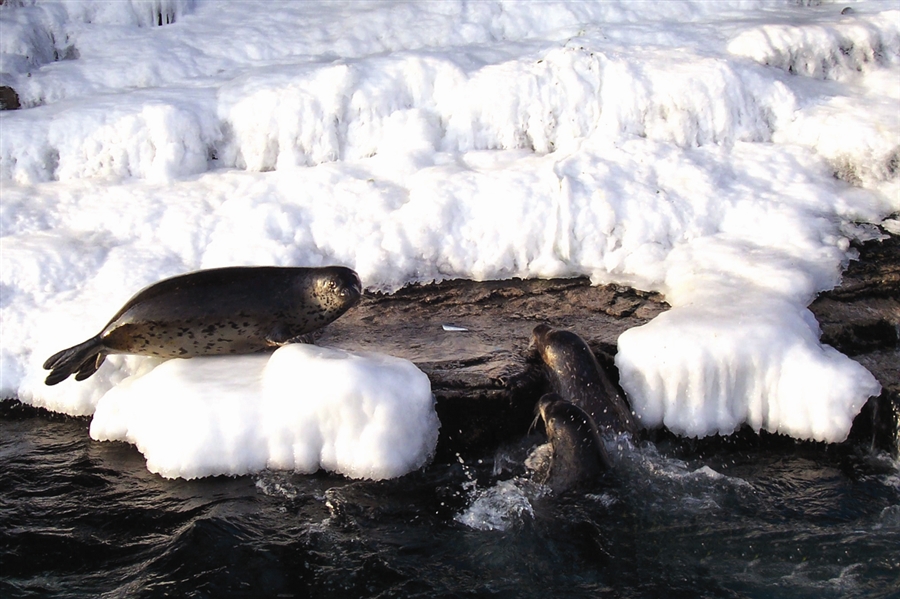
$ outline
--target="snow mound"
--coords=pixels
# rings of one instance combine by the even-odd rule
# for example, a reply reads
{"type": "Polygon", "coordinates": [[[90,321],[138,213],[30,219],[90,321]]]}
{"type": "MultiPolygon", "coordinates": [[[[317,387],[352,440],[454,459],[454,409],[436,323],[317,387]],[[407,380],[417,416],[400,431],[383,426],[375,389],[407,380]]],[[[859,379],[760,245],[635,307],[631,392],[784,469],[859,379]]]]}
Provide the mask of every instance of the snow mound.
{"type": "Polygon", "coordinates": [[[168,478],[192,478],[217,475],[239,475],[271,469],[311,473],[321,468],[353,478],[383,479],[401,476],[426,464],[436,448],[439,427],[429,381],[411,362],[389,356],[297,344],[282,347],[270,355],[176,359],[163,362],[148,372],[129,377],[99,398],[90,428],[91,437],[98,441],[119,440],[135,444],[147,459],[147,469],[168,478]]]}
{"type": "Polygon", "coordinates": [[[869,397],[880,393],[880,385],[865,368],[832,348],[818,343],[819,331],[811,312],[774,298],[753,295],[709,305],[680,307],[663,314],[646,325],[631,329],[619,336],[619,353],[616,359],[621,384],[628,390],[641,425],[649,427],[664,425],[677,434],[700,436],[732,433],[745,423],[754,429],[819,441],[838,442],[845,440],[854,417],[869,397]]]}
{"type": "Polygon", "coordinates": [[[823,79],[844,80],[857,77],[860,73],[900,64],[900,10],[879,12],[875,15],[852,15],[834,23],[824,24],[811,24],[798,26],[778,24],[766,25],[740,33],[728,44],[728,50],[735,55],[747,57],[761,64],[776,67],[793,74],[823,79]]]}

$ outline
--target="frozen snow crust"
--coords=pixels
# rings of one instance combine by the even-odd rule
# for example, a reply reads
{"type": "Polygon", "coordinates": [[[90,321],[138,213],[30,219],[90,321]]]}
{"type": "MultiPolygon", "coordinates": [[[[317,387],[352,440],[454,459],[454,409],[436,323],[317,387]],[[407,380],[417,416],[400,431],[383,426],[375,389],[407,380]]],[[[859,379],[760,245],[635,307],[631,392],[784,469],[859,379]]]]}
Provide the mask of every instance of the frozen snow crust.
{"type": "MultiPolygon", "coordinates": [[[[0,6],[0,84],[14,87],[26,109],[0,113],[1,392],[28,403],[71,414],[97,414],[95,436],[127,439],[145,448],[152,469],[179,476],[243,472],[273,463],[305,470],[310,462],[288,463],[286,450],[256,451],[225,465],[204,462],[192,448],[179,468],[166,463],[160,431],[133,432],[101,406],[134,402],[136,411],[163,405],[163,390],[183,386],[212,418],[229,418],[200,393],[216,375],[202,360],[161,367],[139,357],[112,357],[89,381],[44,387],[44,358],[95,333],[135,291],[164,277],[200,268],[239,264],[318,265],[338,263],[355,268],[368,288],[390,291],[416,281],[589,275],[596,283],[615,282],[664,293],[673,310],[620,338],[617,361],[624,387],[644,426],[665,425],[686,436],[731,432],[742,425],[835,442],[845,438],[853,417],[880,385],[862,366],[818,342],[818,327],[806,307],[818,292],[835,286],[851,254],[849,239],[874,235],[872,225],[900,211],[900,13],[895,2],[878,1],[818,6],[790,1],[542,2],[237,2],[132,0],[120,2],[7,2],[0,6]]],[[[223,447],[249,435],[269,439],[265,410],[288,410],[255,388],[244,403],[229,395],[227,410],[248,412],[223,447]]],[[[221,369],[222,384],[255,368],[238,361],[221,369]]],[[[364,387],[378,379],[374,366],[354,373],[364,387]]],[[[314,357],[290,354],[298,369],[314,357]]],[[[307,401],[300,383],[294,401],[307,401]]]]}
{"type": "Polygon", "coordinates": [[[407,360],[376,354],[362,354],[300,344],[281,347],[272,354],[168,360],[147,372],[131,376],[105,394],[97,404],[89,432],[95,440],[122,440],[135,444],[147,459],[148,470],[169,478],[191,478],[213,474],[247,474],[268,468],[310,473],[322,468],[354,478],[381,479],[397,477],[424,465],[435,451],[439,426],[428,377],[407,360]]]}

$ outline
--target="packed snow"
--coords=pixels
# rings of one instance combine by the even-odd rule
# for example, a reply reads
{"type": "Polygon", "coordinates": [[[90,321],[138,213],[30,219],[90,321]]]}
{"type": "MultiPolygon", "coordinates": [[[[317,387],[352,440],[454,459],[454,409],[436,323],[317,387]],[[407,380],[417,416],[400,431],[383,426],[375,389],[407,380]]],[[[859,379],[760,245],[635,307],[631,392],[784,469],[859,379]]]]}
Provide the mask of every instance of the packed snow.
{"type": "Polygon", "coordinates": [[[212,473],[236,475],[258,472],[266,468],[311,473],[322,468],[354,478],[381,479],[396,477],[423,466],[433,454],[437,443],[439,424],[428,377],[407,360],[379,354],[360,354],[303,344],[285,345],[271,354],[168,360],[144,373],[132,375],[106,393],[97,403],[89,432],[95,440],[119,440],[133,443],[146,456],[148,469],[169,478],[192,478],[212,473]]]}
{"type": "MultiPolygon", "coordinates": [[[[743,424],[800,437],[839,442],[878,383],[861,365],[819,342],[819,328],[807,307],[817,293],[835,286],[853,253],[849,241],[900,231],[900,7],[896,1],[829,2],[668,0],[664,2],[215,2],[210,0],[16,1],[0,4],[0,85],[15,89],[23,109],[0,112],[1,394],[58,412],[95,416],[94,437],[127,439],[143,448],[153,469],[180,476],[243,472],[271,464],[304,470],[313,466],[285,449],[323,416],[302,383],[281,391],[298,405],[276,402],[256,379],[266,367],[258,357],[163,363],[137,357],[114,356],[89,380],[45,387],[41,365],[49,355],[94,335],[135,291],[164,277],[206,267],[255,264],[311,266],[340,263],[356,269],[368,290],[393,291],[407,284],[452,278],[579,277],[662,292],[673,309],[620,337],[617,361],[625,391],[643,424],[693,436],[732,432],[743,424]],[[151,411],[181,413],[164,398],[177,396],[194,411],[180,425],[243,455],[204,462],[204,446],[167,442],[162,430],[179,417],[151,418],[151,411]],[[273,432],[263,424],[280,412],[306,424],[273,432]]],[[[370,390],[380,384],[380,365],[336,374],[370,390]]],[[[324,437],[319,465],[349,473],[377,471],[362,458],[327,464],[324,437]]],[[[426,458],[429,444],[416,442],[400,459],[408,468],[426,458]]],[[[436,431],[436,419],[405,423],[419,439],[436,431]]],[[[322,358],[298,352],[281,356],[299,370],[322,358]]],[[[335,390],[331,403],[351,406],[354,393],[335,390]]]]}

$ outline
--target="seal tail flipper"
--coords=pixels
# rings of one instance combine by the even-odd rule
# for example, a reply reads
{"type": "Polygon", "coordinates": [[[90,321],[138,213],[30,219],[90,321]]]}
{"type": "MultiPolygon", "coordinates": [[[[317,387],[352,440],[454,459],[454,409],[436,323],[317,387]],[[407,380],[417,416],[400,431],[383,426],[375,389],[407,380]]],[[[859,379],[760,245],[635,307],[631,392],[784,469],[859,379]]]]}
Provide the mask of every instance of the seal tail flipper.
{"type": "Polygon", "coordinates": [[[72,374],[76,374],[76,380],[83,380],[93,374],[106,358],[100,337],[96,336],[82,343],[57,353],[47,359],[43,365],[44,369],[51,371],[45,381],[46,386],[54,385],[66,379],[72,374]]]}
{"type": "Polygon", "coordinates": [[[94,374],[106,359],[106,354],[102,352],[98,352],[95,357],[90,358],[81,365],[75,375],[75,381],[82,381],[94,374]]]}

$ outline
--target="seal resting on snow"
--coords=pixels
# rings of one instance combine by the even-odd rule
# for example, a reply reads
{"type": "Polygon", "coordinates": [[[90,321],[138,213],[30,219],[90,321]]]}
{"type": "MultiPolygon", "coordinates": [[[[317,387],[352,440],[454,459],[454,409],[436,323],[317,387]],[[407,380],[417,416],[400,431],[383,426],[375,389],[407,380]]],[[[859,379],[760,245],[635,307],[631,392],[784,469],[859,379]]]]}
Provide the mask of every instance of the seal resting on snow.
{"type": "Polygon", "coordinates": [[[610,430],[616,433],[626,432],[634,435],[638,430],[633,414],[626,400],[609,378],[584,340],[573,332],[553,328],[545,324],[540,324],[534,328],[531,342],[549,371],[551,382],[554,390],[561,398],[574,404],[587,412],[601,431],[610,430]]]}
{"type": "Polygon", "coordinates": [[[339,265],[319,268],[283,267],[231,267],[203,270],[172,277],[148,286],[130,299],[98,334],[84,342],[53,355],[43,364],[43,368],[51,371],[45,382],[53,386],[73,374],[78,381],[91,377],[109,354],[125,353],[169,358],[252,353],[294,342],[302,341],[301,337],[319,329],[336,319],[358,302],[362,291],[360,279],[353,270],[339,265]]]}
{"type": "Polygon", "coordinates": [[[549,443],[538,448],[529,458],[527,465],[536,471],[536,480],[559,493],[581,485],[596,483],[604,473],[610,469],[610,460],[593,419],[581,408],[555,394],[551,393],[543,396],[537,404],[538,418],[543,420],[549,443]]]}

